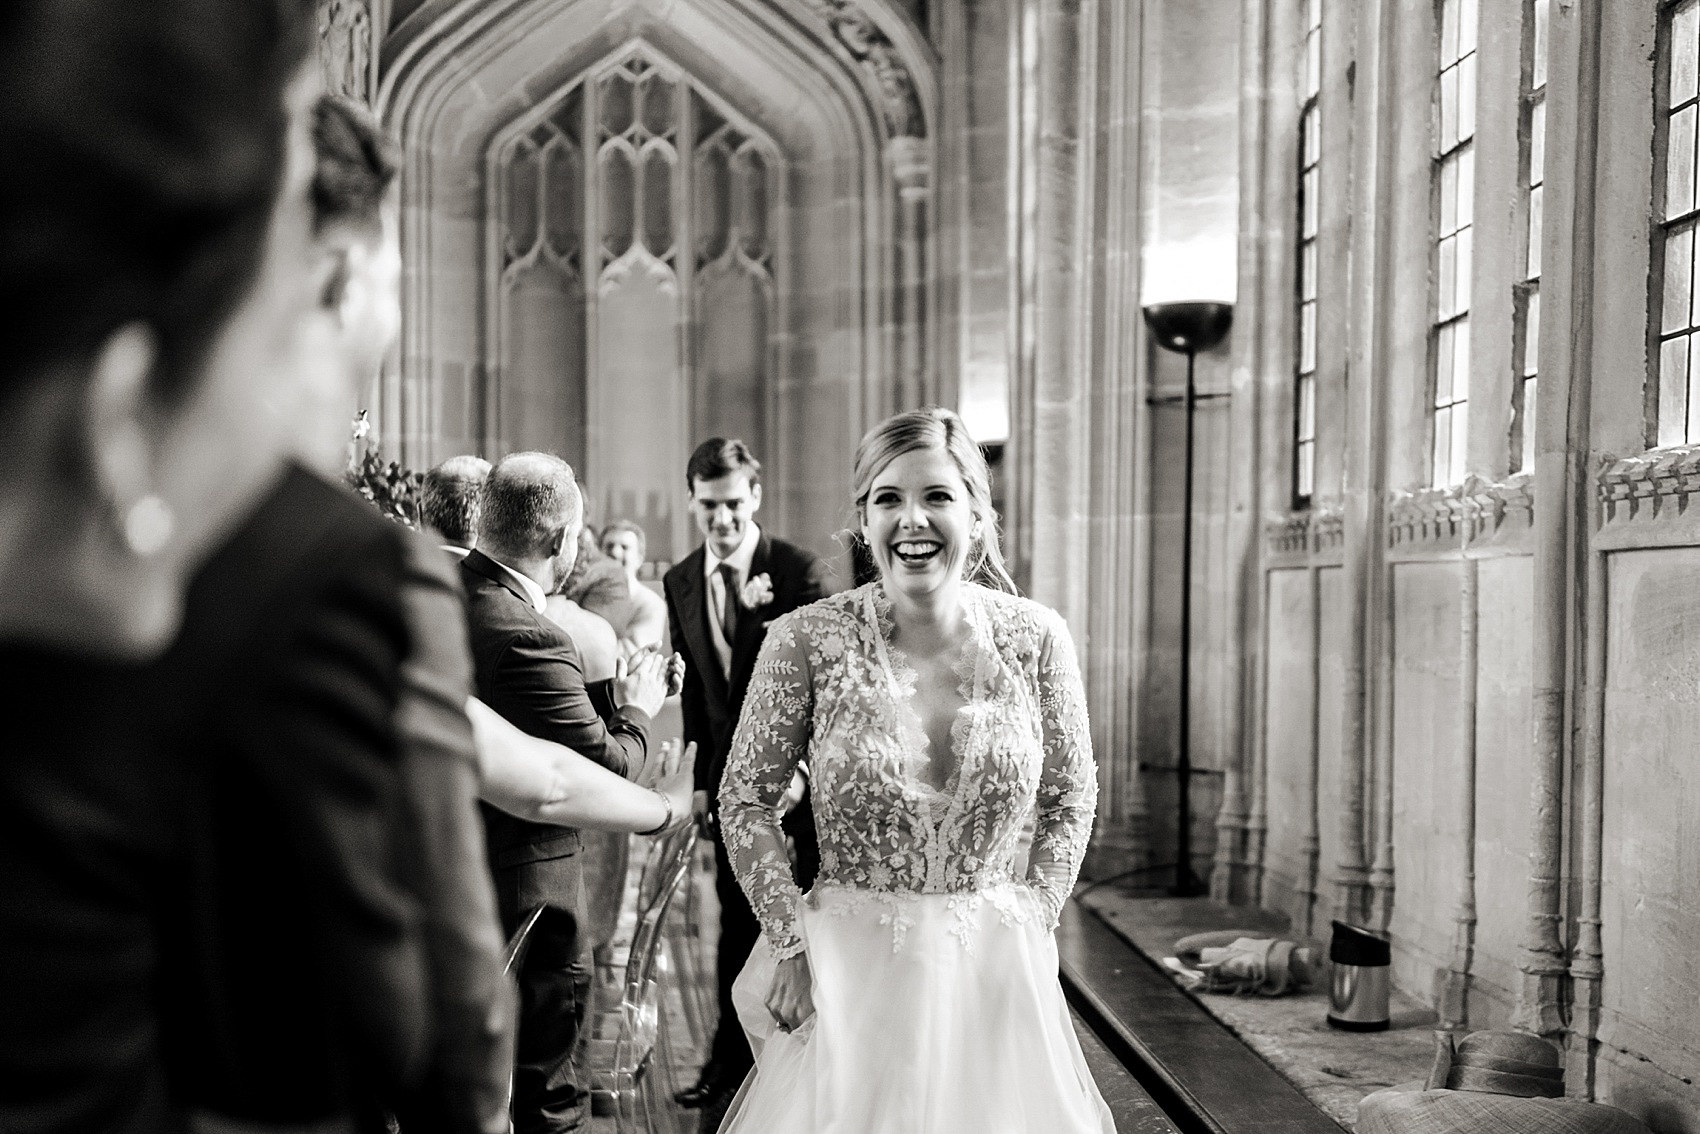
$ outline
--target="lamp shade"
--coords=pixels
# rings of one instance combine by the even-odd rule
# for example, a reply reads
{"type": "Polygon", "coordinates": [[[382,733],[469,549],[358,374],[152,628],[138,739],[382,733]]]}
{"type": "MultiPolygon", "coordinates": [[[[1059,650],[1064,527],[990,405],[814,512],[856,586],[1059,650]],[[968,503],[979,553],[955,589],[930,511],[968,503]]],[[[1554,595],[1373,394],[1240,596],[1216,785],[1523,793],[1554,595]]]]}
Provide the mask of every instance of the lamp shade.
{"type": "Polygon", "coordinates": [[[1216,301],[1185,301],[1150,304],[1142,308],[1145,320],[1158,344],[1168,350],[1190,354],[1209,349],[1221,342],[1232,324],[1233,304],[1216,301]]]}

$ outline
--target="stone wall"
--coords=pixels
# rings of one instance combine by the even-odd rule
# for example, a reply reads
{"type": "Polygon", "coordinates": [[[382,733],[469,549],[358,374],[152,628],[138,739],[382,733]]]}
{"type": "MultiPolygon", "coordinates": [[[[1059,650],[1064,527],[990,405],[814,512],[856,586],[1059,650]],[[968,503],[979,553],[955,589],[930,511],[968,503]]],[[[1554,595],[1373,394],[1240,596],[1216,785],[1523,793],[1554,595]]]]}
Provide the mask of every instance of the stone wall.
{"type": "MultiPolygon", "coordinates": [[[[1661,1131],[1700,1130],[1699,895],[1692,893],[1700,820],[1691,756],[1700,666],[1692,615],[1700,579],[1700,531],[1686,512],[1694,450],[1654,449],[1648,349],[1656,143],[1657,11],[1654,3],[1550,3],[1543,215],[1528,237],[1529,64],[1535,3],[1479,3],[1467,478],[1431,488],[1437,147],[1432,136],[1442,6],[1411,0],[1323,1],[1322,208],[1316,495],[1308,509],[1292,509],[1295,254],[1242,241],[1239,317],[1234,333],[1263,343],[1263,537],[1253,553],[1262,613],[1245,627],[1260,676],[1241,758],[1266,797],[1266,834],[1254,885],[1235,892],[1319,931],[1335,915],[1385,929],[1394,941],[1396,981],[1458,1027],[1521,1026],[1567,1047],[1570,1092],[1622,1105],[1661,1131]],[[1539,251],[1538,397],[1531,420],[1517,418],[1529,238],[1539,251]]],[[[1267,113],[1245,120],[1268,175],[1241,179],[1249,216],[1296,215],[1298,101],[1291,85],[1305,4],[1265,5],[1270,24],[1259,40],[1267,113]]]]}

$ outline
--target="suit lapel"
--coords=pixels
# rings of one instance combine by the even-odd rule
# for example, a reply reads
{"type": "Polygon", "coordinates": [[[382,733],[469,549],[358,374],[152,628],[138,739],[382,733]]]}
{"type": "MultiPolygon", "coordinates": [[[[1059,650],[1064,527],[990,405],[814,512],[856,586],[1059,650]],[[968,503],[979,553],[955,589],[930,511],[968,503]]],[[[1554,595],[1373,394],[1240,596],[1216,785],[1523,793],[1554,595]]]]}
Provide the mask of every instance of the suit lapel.
{"type": "Polygon", "coordinates": [[[677,576],[676,598],[683,624],[682,628],[693,659],[702,675],[708,695],[718,703],[724,703],[728,697],[725,676],[721,673],[708,622],[708,603],[703,573],[705,558],[704,550],[700,547],[684,560],[677,576]]]}
{"type": "Polygon", "coordinates": [[[531,598],[507,570],[480,551],[473,549],[461,561],[462,569],[505,588],[517,598],[528,609],[534,610],[531,598]]]}
{"type": "MultiPolygon", "coordinates": [[[[764,637],[766,621],[772,617],[770,604],[756,609],[741,608],[735,643],[732,643],[730,671],[734,678],[732,684],[737,685],[735,675],[749,675],[764,637]]],[[[773,578],[770,564],[771,556],[771,543],[764,531],[760,537],[751,562],[748,578],[752,580],[765,573],[769,574],[776,599],[781,581],[773,578]]]]}

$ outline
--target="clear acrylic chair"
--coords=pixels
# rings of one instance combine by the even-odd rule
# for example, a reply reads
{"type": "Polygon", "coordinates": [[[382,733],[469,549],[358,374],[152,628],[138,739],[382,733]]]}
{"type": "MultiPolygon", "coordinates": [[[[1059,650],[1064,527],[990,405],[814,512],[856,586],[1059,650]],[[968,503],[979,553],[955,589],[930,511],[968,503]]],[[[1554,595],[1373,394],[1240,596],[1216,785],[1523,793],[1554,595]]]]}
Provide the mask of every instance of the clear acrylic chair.
{"type": "MultiPolygon", "coordinates": [[[[668,914],[677,895],[687,890],[698,835],[692,824],[650,841],[635,896],[635,919],[612,1045],[604,1045],[594,1074],[599,1088],[612,1095],[611,1110],[619,1132],[640,1131],[644,1134],[677,1134],[685,1121],[672,1103],[674,1084],[674,1051],[668,1024],[667,997],[681,995],[688,1004],[699,991],[688,986],[699,973],[683,971],[666,933],[668,914]]],[[[684,969],[693,970],[697,967],[687,961],[684,969]]]]}

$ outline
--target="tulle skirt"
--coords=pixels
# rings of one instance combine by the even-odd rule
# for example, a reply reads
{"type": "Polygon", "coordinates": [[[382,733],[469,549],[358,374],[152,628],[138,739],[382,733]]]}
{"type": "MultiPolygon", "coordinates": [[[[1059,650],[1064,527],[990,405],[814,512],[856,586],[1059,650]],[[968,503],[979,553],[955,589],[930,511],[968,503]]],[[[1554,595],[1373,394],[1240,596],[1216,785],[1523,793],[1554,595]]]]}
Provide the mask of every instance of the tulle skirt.
{"type": "Polygon", "coordinates": [[[799,910],[813,981],[814,1016],[790,1035],[777,1030],[764,1004],[776,965],[763,937],[734,986],[733,999],[758,1061],[720,1127],[723,1134],[1114,1134],[1114,1123],[1085,1063],[1060,986],[1055,942],[1030,892],[1014,884],[973,894],[886,895],[829,886],[819,886],[799,910]]]}

